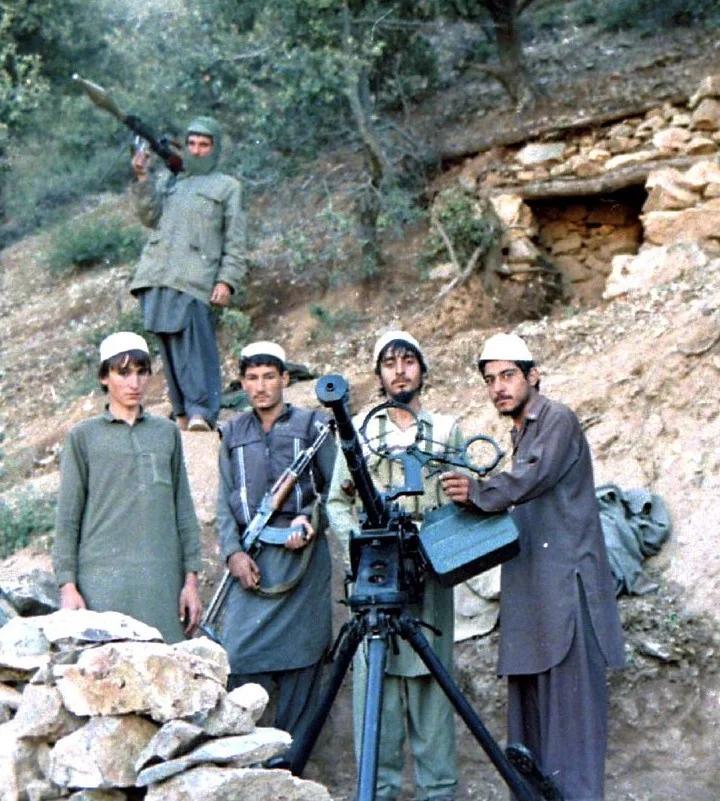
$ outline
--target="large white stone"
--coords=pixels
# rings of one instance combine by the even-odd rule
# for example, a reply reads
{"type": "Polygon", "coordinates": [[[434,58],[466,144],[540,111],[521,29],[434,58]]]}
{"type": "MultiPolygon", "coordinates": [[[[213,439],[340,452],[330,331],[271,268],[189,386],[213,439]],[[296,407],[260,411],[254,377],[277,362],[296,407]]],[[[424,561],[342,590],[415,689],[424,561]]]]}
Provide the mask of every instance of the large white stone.
{"type": "Polygon", "coordinates": [[[74,715],[63,706],[60,694],[56,687],[42,684],[28,684],[22,695],[22,701],[17,711],[14,721],[18,737],[25,738],[42,739],[50,742],[54,742],[80,728],[86,723],[88,719],[74,715]]]}
{"type": "Polygon", "coordinates": [[[47,665],[49,661],[50,649],[50,643],[40,629],[33,622],[34,618],[15,617],[8,621],[0,630],[0,668],[29,673],[47,665]]]}
{"type": "Polygon", "coordinates": [[[216,737],[247,734],[253,731],[256,722],[261,716],[267,706],[269,699],[268,693],[261,685],[254,683],[246,683],[224,696],[215,708],[197,714],[191,719],[194,724],[200,726],[208,735],[216,737]]]}
{"type": "Polygon", "coordinates": [[[290,746],[292,739],[287,732],[273,728],[260,728],[249,734],[214,739],[190,752],[184,756],[149,767],[140,772],[137,779],[137,786],[147,786],[156,782],[165,780],[194,766],[207,763],[216,764],[230,764],[234,767],[246,767],[260,763],[284,752],[290,746]]]}
{"type": "Polygon", "coordinates": [[[547,142],[543,143],[531,143],[522,148],[516,155],[516,159],[522,164],[527,166],[545,164],[562,160],[566,147],[565,143],[561,142],[547,142]]]}
{"type": "Polygon", "coordinates": [[[298,778],[284,770],[266,770],[254,768],[229,768],[201,766],[184,772],[165,781],[151,785],[144,801],[280,801],[332,801],[326,788],[319,784],[298,778]]]}
{"type": "Polygon", "coordinates": [[[92,718],[85,726],[57,742],[50,755],[49,779],[62,787],[107,789],[134,786],[137,778],[135,764],[141,752],[157,731],[157,727],[146,719],[131,715],[92,718]]]}
{"type": "Polygon", "coordinates": [[[642,251],[636,256],[618,256],[613,259],[613,268],[602,297],[609,299],[630,292],[647,292],[654,286],[676,279],[688,270],[705,266],[709,260],[707,255],[696,243],[685,243],[666,247],[649,248],[642,251]]]}
{"type": "Polygon", "coordinates": [[[163,723],[174,718],[186,718],[200,712],[214,708],[225,694],[224,684],[218,681],[218,665],[191,652],[160,643],[121,642],[109,644],[83,651],[75,665],[56,666],[53,672],[65,706],[77,715],[114,715],[136,713],[149,715],[153,720],[163,723]]]}
{"type": "Polygon", "coordinates": [[[158,630],[127,615],[112,611],[100,612],[88,610],[63,610],[46,615],[32,618],[33,623],[40,629],[48,640],[56,646],[69,645],[73,646],[87,644],[129,640],[140,641],[162,641],[162,636],[158,630]]]}

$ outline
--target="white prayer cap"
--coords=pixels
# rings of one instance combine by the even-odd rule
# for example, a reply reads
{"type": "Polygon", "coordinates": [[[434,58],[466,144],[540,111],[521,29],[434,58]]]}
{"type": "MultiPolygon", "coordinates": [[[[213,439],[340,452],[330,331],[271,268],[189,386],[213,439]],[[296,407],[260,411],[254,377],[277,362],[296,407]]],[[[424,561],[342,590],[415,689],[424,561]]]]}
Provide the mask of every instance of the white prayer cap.
{"type": "Polygon", "coordinates": [[[534,361],[533,357],[527,345],[523,339],[515,334],[500,333],[491,337],[486,341],[478,362],[493,361],[510,361],[514,362],[521,361],[534,361]]]}
{"type": "Polygon", "coordinates": [[[242,349],[240,356],[241,360],[259,356],[270,356],[277,359],[285,365],[286,355],[284,349],[276,343],[268,341],[258,341],[249,344],[242,349]]]}
{"type": "Polygon", "coordinates": [[[122,331],[110,335],[103,340],[100,345],[100,361],[103,362],[119,354],[133,350],[139,350],[149,354],[149,349],[146,340],[141,336],[132,332],[122,331]]]}
{"type": "Polygon", "coordinates": [[[423,362],[425,362],[425,358],[419,343],[414,337],[405,331],[401,330],[390,330],[381,336],[375,343],[373,359],[376,365],[383,350],[390,342],[397,341],[402,341],[412,346],[419,354],[423,362]]]}

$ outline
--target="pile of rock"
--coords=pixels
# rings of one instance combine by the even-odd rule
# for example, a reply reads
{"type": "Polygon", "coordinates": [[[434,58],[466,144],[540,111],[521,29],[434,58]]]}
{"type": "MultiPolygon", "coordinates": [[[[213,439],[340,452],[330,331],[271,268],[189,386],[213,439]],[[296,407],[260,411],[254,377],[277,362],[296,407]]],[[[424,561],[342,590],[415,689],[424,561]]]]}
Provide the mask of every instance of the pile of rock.
{"type": "Polygon", "coordinates": [[[569,296],[588,301],[625,292],[622,279],[635,256],[640,252],[640,272],[646,272],[651,257],[666,261],[661,252],[652,257],[643,252],[649,247],[670,247],[693,239],[712,255],[720,249],[720,167],[716,164],[720,146],[720,75],[706,78],[685,107],[666,104],[638,117],[584,131],[561,141],[537,141],[515,148],[496,148],[467,161],[458,175],[458,183],[471,194],[489,197],[505,228],[500,274],[512,282],[529,282],[550,263],[561,272],[569,296]],[[614,193],[635,186],[635,196],[626,199],[614,193]],[[642,185],[649,195],[643,207],[642,185]]]}
{"type": "Polygon", "coordinates": [[[229,693],[225,689],[229,666],[224,649],[204,637],[169,646],[163,642],[157,630],[114,612],[60,611],[45,616],[13,618],[0,629],[0,774],[1,801],[41,801],[70,798],[74,801],[121,801],[143,797],[150,801],[193,801],[230,799],[328,801],[328,792],[322,785],[296,778],[286,770],[261,768],[261,763],[285,751],[291,738],[283,731],[255,726],[269,700],[261,686],[249,683],[229,693]]]}
{"type": "Polygon", "coordinates": [[[686,105],[665,104],[636,117],[631,117],[618,123],[602,125],[559,141],[541,141],[528,143],[516,148],[497,149],[491,161],[483,153],[465,163],[459,180],[461,184],[486,193],[501,191],[502,187],[553,181],[571,181],[595,177],[637,165],[670,158],[712,156],[720,151],[720,75],[706,77],[686,105]]]}
{"type": "Polygon", "coordinates": [[[713,256],[720,256],[720,165],[711,161],[701,161],[684,172],[669,167],[650,173],[646,185],[649,192],[641,217],[644,231],[644,242],[636,256],[618,256],[613,259],[613,266],[603,297],[611,298],[629,291],[642,289],[676,279],[689,269],[705,266],[713,256]]]}

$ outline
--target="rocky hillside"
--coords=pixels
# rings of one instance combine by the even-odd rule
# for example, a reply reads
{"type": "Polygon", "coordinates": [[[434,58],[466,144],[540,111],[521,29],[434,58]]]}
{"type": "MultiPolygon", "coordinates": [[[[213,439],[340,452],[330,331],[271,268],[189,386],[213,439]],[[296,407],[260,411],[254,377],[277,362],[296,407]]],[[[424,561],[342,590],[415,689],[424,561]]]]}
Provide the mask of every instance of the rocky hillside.
{"type": "MultiPolygon", "coordinates": [[[[371,352],[377,334],[390,327],[406,327],[424,343],[431,372],[424,400],[429,407],[458,415],[466,434],[490,433],[507,447],[506,426],[489,407],[474,364],[486,336],[502,328],[525,336],[540,362],[543,391],[576,409],[594,452],[597,482],[652,489],[666,501],[674,521],[671,539],[646,567],[660,588],[655,594],[620,599],[629,652],[629,669],[612,677],[612,723],[608,775],[608,801],[710,801],[720,796],[716,754],[720,745],[720,681],[717,670],[720,557],[716,542],[720,511],[715,494],[720,478],[716,443],[720,434],[720,251],[717,220],[720,183],[717,166],[720,117],[713,117],[717,78],[690,102],[706,75],[696,75],[684,99],[661,99],[629,117],[517,138],[491,153],[479,146],[469,123],[452,163],[434,187],[438,204],[446,191],[460,187],[506,226],[494,273],[498,302],[484,292],[485,276],[472,272],[457,288],[438,297],[465,265],[451,263],[422,282],[415,266],[426,230],[419,228],[387,246],[388,271],[381,282],[329,291],[318,299],[332,324],[321,325],[303,301],[280,314],[255,313],[256,334],[283,342],[293,361],[307,363],[315,373],[341,372],[350,380],[357,407],[372,401],[371,352]],[[549,261],[559,271],[563,292],[541,309],[546,290],[535,269],[549,261]],[[521,308],[531,308],[533,319],[522,319],[521,308]]],[[[0,264],[0,425],[3,457],[2,500],[21,505],[29,493],[52,494],[57,486],[57,450],[69,426],[100,408],[101,398],[89,381],[82,395],[74,394],[94,354],[87,337],[113,325],[130,304],[126,290],[131,266],[52,278],[43,264],[49,243],[47,231],[3,251],[0,264]]],[[[494,732],[501,736],[503,687],[493,676],[496,633],[457,645],[458,679],[494,732]]],[[[187,434],[185,442],[196,502],[206,528],[206,593],[217,571],[212,533],[216,440],[212,435],[187,434]]],[[[352,790],[352,760],[344,695],[308,772],[328,785],[335,798],[347,798],[352,790]]],[[[462,798],[492,801],[507,795],[468,735],[462,734],[462,798]]],[[[48,563],[42,542],[5,562],[0,582],[16,582],[48,563]]],[[[261,270],[252,276],[249,293],[252,309],[273,308],[261,270]]],[[[168,413],[158,364],[149,399],[153,412],[168,413]]],[[[88,214],[127,208],[124,198],[99,198],[88,214]]],[[[311,382],[290,388],[294,402],[315,404],[311,382]]],[[[236,376],[228,342],[224,342],[226,383],[236,376]]]]}

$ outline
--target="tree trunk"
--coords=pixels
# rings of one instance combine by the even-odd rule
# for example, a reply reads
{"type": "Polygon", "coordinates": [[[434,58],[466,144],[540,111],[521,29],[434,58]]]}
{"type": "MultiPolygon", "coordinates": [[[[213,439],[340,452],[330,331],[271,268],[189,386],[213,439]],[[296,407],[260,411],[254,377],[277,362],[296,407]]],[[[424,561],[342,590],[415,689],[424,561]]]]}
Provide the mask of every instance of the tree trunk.
{"type": "Polygon", "coordinates": [[[502,76],[501,81],[511,96],[514,103],[519,110],[528,109],[534,104],[534,91],[525,67],[522,44],[517,25],[518,13],[516,0],[484,0],[486,7],[492,18],[494,25],[502,76]]]}
{"type": "Polygon", "coordinates": [[[367,71],[352,66],[355,61],[349,11],[346,4],[344,26],[345,40],[348,53],[346,74],[347,84],[346,90],[354,119],[362,140],[368,177],[368,181],[362,189],[356,202],[356,209],[358,221],[358,236],[361,243],[362,261],[361,271],[363,278],[373,278],[378,274],[382,263],[377,230],[377,223],[380,212],[380,190],[383,179],[391,172],[391,167],[387,160],[381,141],[372,119],[372,102],[367,71]]]}

